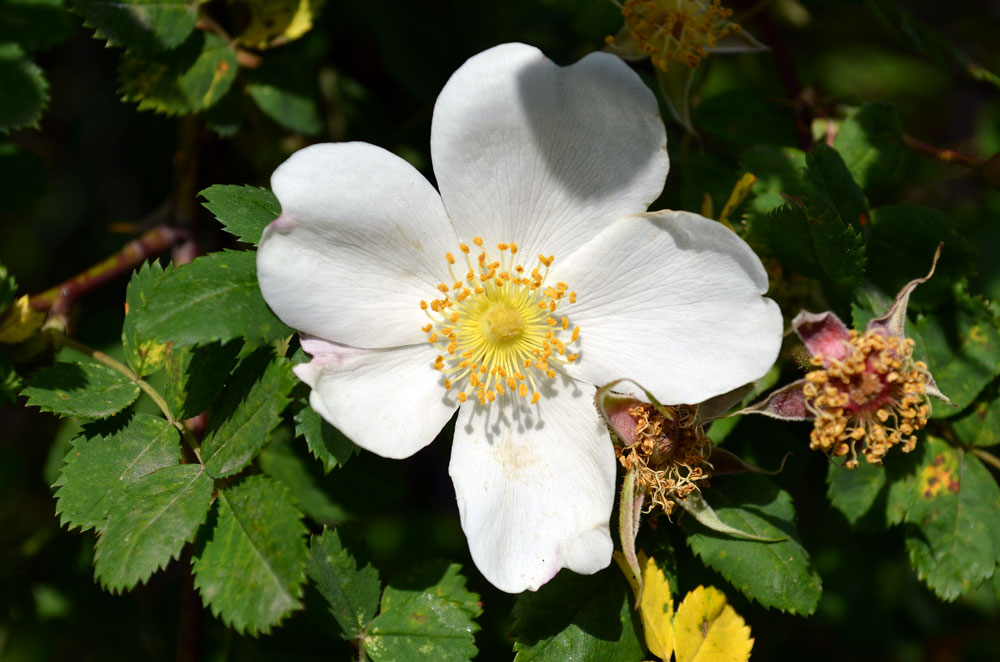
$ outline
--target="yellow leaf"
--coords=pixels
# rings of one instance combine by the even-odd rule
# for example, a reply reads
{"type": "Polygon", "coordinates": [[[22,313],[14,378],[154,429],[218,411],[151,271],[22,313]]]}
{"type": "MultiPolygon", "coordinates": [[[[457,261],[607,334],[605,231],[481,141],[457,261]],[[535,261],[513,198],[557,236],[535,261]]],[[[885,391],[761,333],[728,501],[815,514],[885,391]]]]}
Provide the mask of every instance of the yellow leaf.
{"type": "Polygon", "coordinates": [[[46,317],[45,313],[35,311],[31,309],[28,295],[24,295],[13,304],[0,318],[0,343],[18,343],[28,339],[41,327],[46,317]]]}
{"type": "Polygon", "coordinates": [[[673,649],[673,605],[669,583],[664,573],[656,564],[655,560],[640,551],[638,555],[639,566],[642,572],[643,588],[639,608],[644,628],[646,644],[650,652],[665,660],[669,660],[673,649]]]}
{"type": "Polygon", "coordinates": [[[282,43],[296,39],[312,29],[312,22],[322,0],[246,0],[241,3],[250,11],[250,21],[246,29],[237,39],[238,43],[253,48],[264,49],[269,47],[276,38],[281,37],[282,43]]]}
{"type": "Polygon", "coordinates": [[[678,607],[674,623],[674,643],[677,662],[746,662],[749,658],[753,643],[749,627],[727,602],[724,594],[712,587],[699,586],[687,595],[678,607]]]}

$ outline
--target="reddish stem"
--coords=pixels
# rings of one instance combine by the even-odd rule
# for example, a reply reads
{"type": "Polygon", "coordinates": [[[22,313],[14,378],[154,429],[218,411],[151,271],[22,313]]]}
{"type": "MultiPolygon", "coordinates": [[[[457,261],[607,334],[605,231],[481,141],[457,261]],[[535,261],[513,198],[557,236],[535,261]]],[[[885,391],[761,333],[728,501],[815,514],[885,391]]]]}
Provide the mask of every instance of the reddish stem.
{"type": "Polygon", "coordinates": [[[58,285],[30,298],[30,307],[36,311],[46,311],[54,306],[67,307],[78,298],[111,280],[129,272],[144,261],[165,251],[186,235],[184,231],[162,224],[148,231],[138,238],[131,241],[116,253],[58,285]]]}
{"type": "Polygon", "coordinates": [[[904,134],[902,138],[904,144],[914,150],[930,156],[941,162],[948,163],[952,163],[974,169],[979,169],[983,164],[985,160],[976,156],[955,151],[948,149],[939,149],[915,139],[915,138],[904,134]]]}

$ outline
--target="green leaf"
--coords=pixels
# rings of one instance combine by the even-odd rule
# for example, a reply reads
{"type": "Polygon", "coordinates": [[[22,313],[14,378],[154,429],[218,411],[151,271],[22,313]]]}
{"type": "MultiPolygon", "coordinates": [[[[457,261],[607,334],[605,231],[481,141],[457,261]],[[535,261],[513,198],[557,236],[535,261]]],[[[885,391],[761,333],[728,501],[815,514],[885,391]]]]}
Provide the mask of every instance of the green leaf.
{"type": "Polygon", "coordinates": [[[209,473],[216,478],[228,476],[239,471],[251,461],[270,438],[270,434],[280,422],[282,412],[290,401],[288,395],[297,382],[288,360],[274,355],[271,347],[262,347],[244,359],[233,375],[231,382],[211,416],[201,446],[202,459],[209,473]]]}
{"type": "Polygon", "coordinates": [[[933,406],[932,413],[935,418],[943,418],[955,415],[974,401],[976,397],[1000,372],[1000,329],[988,306],[980,299],[958,293],[954,307],[942,310],[933,315],[920,316],[915,325],[919,338],[917,346],[926,357],[928,366],[939,388],[957,407],[949,407],[939,403],[933,406]]]}
{"type": "Polygon", "coordinates": [[[329,611],[341,627],[345,640],[359,637],[374,617],[379,604],[381,585],[378,571],[370,562],[364,551],[359,538],[348,535],[338,529],[324,529],[323,535],[312,537],[308,567],[308,573],[320,593],[329,604],[329,611]]]}
{"type": "Polygon", "coordinates": [[[6,133],[14,129],[31,126],[36,128],[40,117],[48,102],[48,84],[41,69],[30,59],[19,45],[12,43],[0,43],[0,88],[3,92],[4,103],[0,107],[0,134],[6,133]]]}
{"type": "Polygon", "coordinates": [[[766,607],[775,607],[783,611],[806,615],[815,612],[821,593],[821,580],[811,567],[808,554],[799,541],[794,519],[795,513],[790,496],[765,477],[753,474],[716,477],[710,489],[705,491],[705,498],[711,503],[722,521],[738,529],[766,538],[789,537],[786,541],[769,543],[756,542],[712,532],[690,518],[682,520],[688,544],[707,566],[719,572],[749,598],[766,607]]]}
{"type": "Polygon", "coordinates": [[[214,185],[199,193],[206,200],[203,204],[229,232],[242,241],[253,244],[257,244],[266,225],[277,218],[281,212],[280,204],[275,196],[269,190],[250,186],[224,185],[214,185]]]}
{"type": "Polygon", "coordinates": [[[786,204],[770,212],[765,219],[755,224],[754,230],[766,243],[772,254],[779,258],[785,267],[803,275],[827,281],[840,288],[850,289],[858,285],[863,280],[866,263],[866,247],[860,233],[844,223],[833,210],[818,211],[791,204],[786,204]]]}
{"type": "MultiPolygon", "coordinates": [[[[839,153],[831,147],[821,144],[814,147],[806,156],[807,169],[804,175],[810,208],[817,207],[822,210],[833,210],[843,223],[857,230],[860,226],[860,218],[866,206],[863,193],[854,180],[839,153]]],[[[821,250],[822,246],[817,246],[817,251],[821,250]]]]}
{"type": "Polygon", "coordinates": [[[756,236],[757,224],[766,223],[768,213],[786,203],[789,197],[793,199],[804,197],[806,190],[801,174],[806,164],[805,152],[791,148],[782,148],[766,145],[760,145],[747,149],[742,155],[740,161],[741,170],[753,174],[758,180],[752,189],[753,194],[747,206],[747,215],[751,236],[756,236]]]}
{"type": "Polygon", "coordinates": [[[142,315],[136,321],[136,330],[140,338],[172,341],[183,345],[200,344],[242,338],[265,342],[288,336],[293,332],[275,317],[262,298],[257,282],[255,252],[224,251],[206,255],[168,273],[154,285],[142,315]]]}
{"type": "Polygon", "coordinates": [[[985,397],[981,398],[959,416],[952,419],[951,424],[956,435],[966,444],[983,447],[1000,444],[1000,395],[998,386],[996,383],[985,392],[985,397]]]}
{"type": "Polygon", "coordinates": [[[106,38],[110,45],[121,46],[133,51],[147,51],[173,48],[181,44],[193,30],[197,19],[198,1],[166,0],[72,0],[73,8],[85,17],[87,25],[96,29],[95,36],[106,38]]]}
{"type": "Polygon", "coordinates": [[[29,52],[48,49],[72,35],[75,21],[63,6],[62,0],[5,0],[0,5],[0,42],[16,42],[29,52]]]}
{"type": "Polygon", "coordinates": [[[60,516],[60,523],[83,530],[102,527],[110,511],[117,503],[126,486],[159,469],[179,464],[181,457],[180,437],[175,427],[162,418],[137,413],[119,430],[105,437],[100,435],[82,436],[73,440],[60,476],[56,483],[56,514],[60,516]]]}
{"type": "Polygon", "coordinates": [[[852,111],[843,122],[835,139],[834,146],[841,155],[850,173],[862,188],[866,190],[886,180],[897,166],[902,154],[902,127],[894,106],[882,101],[874,101],[852,111]]]}
{"type": "Polygon", "coordinates": [[[989,472],[976,457],[960,448],[954,448],[936,438],[928,436],[925,461],[918,469],[914,479],[906,482],[905,507],[905,521],[914,526],[906,528],[906,545],[911,561],[917,573],[940,598],[949,601],[976,588],[992,575],[1000,557],[1000,529],[996,525],[1000,518],[1000,488],[989,472]]]}
{"type": "Polygon", "coordinates": [[[304,538],[307,530],[300,520],[301,516],[284,487],[263,476],[250,476],[228,486],[220,492],[216,503],[217,521],[211,534],[203,538],[194,560],[195,584],[205,605],[228,626],[241,633],[267,633],[289,614],[300,606],[308,551],[304,538]]]}
{"type": "Polygon", "coordinates": [[[0,353],[0,406],[15,403],[22,387],[22,383],[18,374],[13,365],[0,353]]]}
{"type": "MultiPolygon", "coordinates": [[[[277,438],[264,448],[258,457],[258,464],[263,472],[281,482],[291,493],[302,511],[316,522],[332,526],[340,523],[349,518],[348,513],[341,507],[333,502],[310,473],[305,461],[295,451],[285,438],[277,438]]],[[[278,432],[284,432],[286,428],[280,428],[278,432]]]]}
{"type": "Polygon", "coordinates": [[[913,302],[935,302],[960,277],[970,275],[978,261],[978,252],[955,221],[940,211],[932,208],[908,204],[895,204],[876,208],[871,211],[869,244],[871,252],[879,258],[871,262],[869,275],[885,292],[896,293],[912,279],[926,274],[936,249],[941,242],[945,244],[933,278],[916,289],[912,298],[913,302]]]}
{"type": "Polygon", "coordinates": [[[263,113],[288,130],[307,135],[316,135],[323,127],[317,106],[318,88],[315,78],[315,67],[301,66],[302,54],[294,52],[280,52],[266,58],[261,67],[251,72],[245,91],[254,101],[263,113]]]}
{"type": "Polygon", "coordinates": [[[71,363],[58,363],[38,369],[29,376],[22,394],[28,397],[28,404],[64,416],[78,416],[90,418],[106,418],[130,405],[139,396],[140,388],[136,383],[121,373],[109,367],[88,360],[71,363]]]}
{"type": "Polygon", "coordinates": [[[17,285],[16,280],[12,274],[10,274],[4,265],[0,262],[0,316],[13,304],[17,290],[17,285]]]}
{"type": "Polygon", "coordinates": [[[868,512],[886,483],[885,472],[881,466],[862,461],[855,470],[849,470],[840,465],[830,462],[827,475],[828,495],[832,503],[846,518],[853,525],[868,512]]]}
{"type": "Polygon", "coordinates": [[[182,45],[175,50],[152,54],[127,53],[123,56],[118,75],[121,95],[126,102],[138,102],[138,110],[152,110],[169,114],[193,113],[211,107],[227,92],[235,79],[238,66],[235,54],[223,40],[215,34],[197,31],[182,45]]]}
{"type": "Polygon", "coordinates": [[[144,582],[154,573],[180,554],[183,545],[193,539],[198,528],[204,520],[211,504],[213,482],[201,465],[186,464],[165,467],[143,477],[123,490],[117,505],[110,513],[95,548],[95,576],[107,590],[116,591],[130,589],[140,582],[144,582]]]}
{"type": "Polygon", "coordinates": [[[442,562],[427,562],[416,567],[391,581],[383,593],[380,613],[373,621],[363,641],[365,649],[374,662],[387,662],[396,660],[446,662],[470,660],[476,655],[477,649],[474,643],[474,633],[480,628],[473,619],[482,613],[477,595],[468,591],[459,565],[442,562]]]}
{"type": "Polygon", "coordinates": [[[236,359],[240,346],[239,342],[231,342],[224,345],[215,343],[199,347],[181,346],[173,346],[168,349],[165,366],[166,381],[162,394],[175,418],[181,420],[193,417],[211,407],[222,392],[236,359]]]}
{"type": "Polygon", "coordinates": [[[630,591],[618,568],[612,567],[593,575],[583,576],[564,570],[536,592],[526,592],[518,596],[512,614],[513,620],[512,633],[515,639],[516,662],[561,662],[567,660],[598,660],[610,662],[637,662],[644,659],[641,630],[629,599],[630,591]]]}
{"type": "Polygon", "coordinates": [[[154,285],[162,279],[166,273],[170,273],[172,269],[165,270],[156,262],[144,264],[133,273],[126,290],[125,318],[122,330],[122,341],[127,362],[140,377],[151,374],[162,368],[165,364],[168,344],[156,339],[140,340],[136,329],[136,320],[144,314],[145,307],[151,299],[154,285]]]}
{"type": "Polygon", "coordinates": [[[315,457],[323,463],[326,472],[343,465],[360,450],[357,446],[338,430],[325,421],[307,403],[294,417],[296,424],[295,431],[297,436],[304,436],[310,451],[315,457]]]}

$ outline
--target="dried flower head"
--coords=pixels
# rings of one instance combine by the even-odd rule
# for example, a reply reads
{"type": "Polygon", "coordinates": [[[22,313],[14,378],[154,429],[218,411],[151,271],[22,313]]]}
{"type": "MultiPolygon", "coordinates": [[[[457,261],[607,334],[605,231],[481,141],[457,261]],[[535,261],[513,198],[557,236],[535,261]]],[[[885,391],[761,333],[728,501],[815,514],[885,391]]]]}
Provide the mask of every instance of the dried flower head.
{"type": "Polygon", "coordinates": [[[864,332],[851,330],[832,312],[816,314],[801,311],[791,323],[810,354],[811,371],[802,379],[774,392],[765,400],[746,409],[743,413],[758,413],[786,420],[813,420],[809,447],[836,457],[847,456],[846,469],[857,468],[860,454],[870,463],[880,464],[891,447],[900,445],[903,452],[912,451],[918,441],[914,433],[926,425],[931,411],[930,395],[951,403],[939,390],[926,364],[913,358],[914,341],[904,336],[905,315],[909,297],[915,287],[932,276],[940,251],[939,247],[929,274],[908,283],[898,295],[885,315],[870,322],[864,332]]]}

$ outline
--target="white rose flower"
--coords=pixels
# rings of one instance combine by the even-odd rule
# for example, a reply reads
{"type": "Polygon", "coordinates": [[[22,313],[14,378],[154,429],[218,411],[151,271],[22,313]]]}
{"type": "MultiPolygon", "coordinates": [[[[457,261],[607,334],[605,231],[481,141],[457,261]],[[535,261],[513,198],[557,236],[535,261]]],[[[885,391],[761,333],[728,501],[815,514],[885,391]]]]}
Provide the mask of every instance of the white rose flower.
{"type": "Polygon", "coordinates": [[[261,291],[276,315],[301,333],[302,347],[313,359],[295,371],[312,389],[310,405],[358,445],[384,457],[404,458],[429,444],[458,409],[450,466],[462,524],[476,566],[491,583],[508,592],[537,589],[564,567],[587,575],[608,566],[612,551],[609,520],[615,495],[616,460],[608,433],[593,403],[595,386],[626,375],[649,388],[663,403],[697,403],[762,376],[777,357],[783,322],[776,304],[763,296],[768,278],[758,258],[741,239],[718,223],[688,212],[643,212],[661,193],[668,167],[665,133],[654,96],[620,58],[595,52],[569,67],[558,67],[531,46],[506,43],[471,58],[450,78],[435,104],[430,149],[440,193],[408,163],[381,148],[365,143],[319,144],[295,153],[273,173],[272,185],[283,212],[263,233],[257,261],[261,291]]]}

